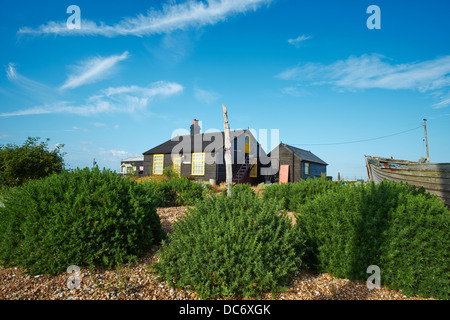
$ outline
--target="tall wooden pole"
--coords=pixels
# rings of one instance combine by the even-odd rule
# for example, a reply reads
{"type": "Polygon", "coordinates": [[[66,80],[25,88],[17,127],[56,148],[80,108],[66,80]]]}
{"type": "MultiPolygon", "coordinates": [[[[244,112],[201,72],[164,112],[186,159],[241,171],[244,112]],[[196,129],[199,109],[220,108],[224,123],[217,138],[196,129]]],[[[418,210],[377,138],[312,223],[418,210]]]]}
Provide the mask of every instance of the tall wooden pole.
{"type": "Polygon", "coordinates": [[[428,146],[427,134],[426,123],[427,120],[425,119],[423,119],[424,121],[425,138],[426,145],[427,157],[427,162],[430,163],[429,151],[428,146]]]}
{"type": "Polygon", "coordinates": [[[224,130],[225,142],[224,144],[225,158],[226,173],[227,193],[228,197],[232,196],[231,195],[232,175],[231,148],[231,146],[230,129],[228,121],[227,113],[227,109],[225,105],[223,103],[224,130]]]}

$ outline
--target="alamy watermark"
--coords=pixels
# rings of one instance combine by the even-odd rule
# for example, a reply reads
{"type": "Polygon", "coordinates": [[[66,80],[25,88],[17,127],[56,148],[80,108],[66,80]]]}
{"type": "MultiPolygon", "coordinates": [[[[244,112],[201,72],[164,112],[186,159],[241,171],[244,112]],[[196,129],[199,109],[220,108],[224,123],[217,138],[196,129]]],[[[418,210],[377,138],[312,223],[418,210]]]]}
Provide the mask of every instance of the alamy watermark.
{"type": "Polygon", "coordinates": [[[366,285],[369,290],[376,289],[380,289],[381,283],[381,276],[380,269],[378,266],[374,265],[371,265],[367,268],[366,273],[367,273],[373,274],[367,279],[366,284],[366,285]]]}
{"type": "Polygon", "coordinates": [[[81,271],[79,267],[75,265],[72,265],[67,268],[67,273],[70,274],[70,275],[67,280],[67,287],[72,290],[73,289],[79,289],[81,284],[81,271]]]}
{"type": "MultiPolygon", "coordinates": [[[[67,8],[66,12],[71,15],[67,20],[66,26],[70,30],[76,29],[77,30],[81,29],[81,10],[79,6],[75,5],[71,5],[67,8]]],[[[366,11],[367,14],[371,14],[366,21],[366,25],[368,29],[381,29],[381,10],[379,6],[375,5],[370,5],[366,11]]]]}
{"type": "Polygon", "coordinates": [[[70,5],[67,9],[67,14],[72,14],[67,20],[66,24],[68,29],[70,30],[77,29],[77,30],[81,29],[81,10],[79,6],[75,5],[70,5]]]}
{"type": "Polygon", "coordinates": [[[366,22],[367,28],[372,30],[373,29],[381,29],[381,10],[379,6],[375,5],[371,5],[367,8],[366,13],[372,15],[368,17],[368,18],[366,22]]]}

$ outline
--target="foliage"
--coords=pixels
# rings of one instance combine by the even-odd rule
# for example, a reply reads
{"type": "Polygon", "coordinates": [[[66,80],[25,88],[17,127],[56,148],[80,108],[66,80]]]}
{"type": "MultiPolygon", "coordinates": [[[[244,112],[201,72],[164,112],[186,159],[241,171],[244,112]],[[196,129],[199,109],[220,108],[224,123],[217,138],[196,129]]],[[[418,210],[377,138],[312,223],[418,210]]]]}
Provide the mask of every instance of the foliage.
{"type": "Polygon", "coordinates": [[[47,176],[55,172],[62,172],[64,165],[63,154],[61,150],[65,145],[56,145],[55,150],[49,150],[48,145],[48,139],[39,143],[39,138],[33,138],[29,137],[21,147],[13,144],[0,145],[0,187],[5,186],[9,186],[13,187],[21,185],[32,179],[39,179],[47,176]]]}
{"type": "Polygon", "coordinates": [[[193,180],[189,180],[185,175],[179,178],[173,178],[167,183],[172,191],[176,192],[175,205],[193,205],[199,200],[204,199],[204,191],[206,186],[193,180]]]}
{"type": "Polygon", "coordinates": [[[319,178],[309,178],[295,183],[273,184],[265,187],[263,193],[263,199],[267,200],[272,199],[280,202],[285,210],[293,212],[298,212],[300,206],[317,196],[330,190],[335,190],[340,187],[340,184],[328,180],[324,177],[319,178]]]}
{"type": "Polygon", "coordinates": [[[172,166],[168,166],[163,169],[163,176],[164,176],[170,180],[171,179],[173,178],[171,177],[177,177],[177,173],[174,170],[172,166]]]}
{"type": "Polygon", "coordinates": [[[245,184],[237,184],[232,186],[231,191],[231,195],[235,197],[238,197],[239,195],[246,196],[254,196],[255,194],[255,193],[251,187],[251,185],[247,183],[243,183],[245,184]]]}
{"type": "Polygon", "coordinates": [[[368,265],[378,265],[381,270],[381,281],[390,288],[403,290],[406,294],[418,294],[426,297],[431,296],[438,298],[448,299],[448,289],[450,285],[448,274],[450,241],[449,234],[450,212],[436,196],[424,193],[423,187],[418,190],[407,184],[386,181],[377,185],[373,183],[341,187],[330,193],[323,194],[304,204],[300,209],[301,214],[297,214],[297,227],[306,232],[308,249],[305,258],[305,264],[319,272],[328,272],[342,278],[366,280],[369,276],[366,272],[368,265]]]}
{"type": "MultiPolygon", "coordinates": [[[[299,269],[303,249],[303,242],[298,230],[291,227],[290,222],[285,213],[279,214],[278,204],[273,201],[264,201],[246,192],[234,192],[230,198],[225,195],[213,196],[200,202],[173,226],[173,232],[168,243],[164,242],[159,254],[159,261],[152,266],[153,271],[172,285],[196,291],[202,299],[237,296],[258,296],[262,292],[270,291],[274,293],[281,290],[280,286],[286,285],[292,273],[299,269]]],[[[238,191],[235,185],[234,190],[238,191]]]]}
{"type": "Polygon", "coordinates": [[[114,265],[134,260],[152,245],[158,243],[165,238],[153,200],[142,186],[131,180],[122,178],[112,171],[95,169],[91,170],[87,168],[52,175],[40,180],[32,180],[22,186],[10,189],[5,198],[4,207],[0,207],[0,260],[7,265],[22,266],[29,269],[29,273],[59,273],[71,265],[86,265],[110,268],[114,265]]]}
{"type": "Polygon", "coordinates": [[[139,183],[149,196],[151,196],[152,200],[156,207],[166,207],[175,205],[176,201],[176,194],[171,188],[167,180],[162,180],[164,181],[159,182],[152,180],[145,180],[139,183]]]}
{"type": "Polygon", "coordinates": [[[174,176],[169,180],[165,180],[158,182],[150,180],[146,180],[141,183],[147,191],[148,193],[152,194],[158,207],[194,205],[198,200],[202,200],[211,188],[205,185],[189,179],[185,176],[178,177],[174,176]]]}

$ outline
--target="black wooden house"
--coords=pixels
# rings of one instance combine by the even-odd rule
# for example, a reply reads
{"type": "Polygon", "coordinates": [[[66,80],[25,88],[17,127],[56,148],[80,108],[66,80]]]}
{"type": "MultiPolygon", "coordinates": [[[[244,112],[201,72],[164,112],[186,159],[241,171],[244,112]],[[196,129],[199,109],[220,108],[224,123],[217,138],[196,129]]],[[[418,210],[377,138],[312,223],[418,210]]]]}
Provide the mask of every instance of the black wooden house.
{"type": "MultiPolygon", "coordinates": [[[[171,167],[176,174],[190,176],[199,181],[209,181],[213,180],[218,184],[226,180],[226,176],[224,154],[224,132],[217,132],[201,133],[201,129],[198,124],[198,120],[194,119],[189,135],[179,135],[143,153],[144,157],[144,175],[163,175],[164,168],[171,167]]],[[[230,130],[233,176],[233,183],[247,183],[256,184],[265,181],[267,177],[263,168],[268,168],[270,164],[269,158],[258,142],[249,130],[230,130]]]]}
{"type": "MultiPolygon", "coordinates": [[[[303,179],[318,177],[326,174],[327,163],[309,151],[305,150],[289,145],[281,143],[268,154],[272,157],[272,166],[280,168],[281,165],[289,165],[288,182],[297,182],[303,179]],[[274,163],[278,160],[278,164],[274,163]]],[[[278,173],[274,175],[274,182],[279,182],[279,174],[280,170],[276,170],[278,173]]]]}

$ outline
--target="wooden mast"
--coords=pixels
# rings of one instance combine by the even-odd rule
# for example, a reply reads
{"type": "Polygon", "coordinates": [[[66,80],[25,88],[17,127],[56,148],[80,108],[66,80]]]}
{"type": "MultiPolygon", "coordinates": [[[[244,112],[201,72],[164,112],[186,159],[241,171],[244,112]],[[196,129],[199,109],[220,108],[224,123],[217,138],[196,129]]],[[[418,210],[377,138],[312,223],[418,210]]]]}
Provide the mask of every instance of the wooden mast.
{"type": "Polygon", "coordinates": [[[227,193],[228,197],[232,196],[231,195],[231,191],[232,179],[233,179],[232,174],[231,149],[230,129],[228,121],[227,112],[227,107],[223,104],[224,130],[225,141],[224,145],[225,157],[226,175],[227,193]]]}
{"type": "Polygon", "coordinates": [[[425,119],[423,119],[424,121],[425,138],[426,145],[427,157],[427,162],[430,163],[429,151],[428,146],[427,134],[426,123],[427,120],[425,119]]]}

